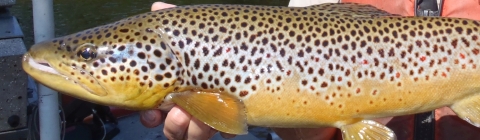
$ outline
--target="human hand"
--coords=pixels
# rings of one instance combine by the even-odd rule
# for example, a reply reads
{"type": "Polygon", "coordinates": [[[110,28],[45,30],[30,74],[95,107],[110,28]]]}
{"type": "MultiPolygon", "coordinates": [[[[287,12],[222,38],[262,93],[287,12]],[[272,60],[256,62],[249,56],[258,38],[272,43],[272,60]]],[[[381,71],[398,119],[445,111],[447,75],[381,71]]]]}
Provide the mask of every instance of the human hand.
{"type": "Polygon", "coordinates": [[[153,3],[151,7],[151,11],[155,11],[157,10],[169,8],[174,7],[176,6],[171,4],[160,2],[156,2],[154,3],[153,3]]]}
{"type": "MultiPolygon", "coordinates": [[[[140,113],[140,120],[142,124],[146,127],[150,128],[155,127],[165,122],[164,127],[164,133],[167,138],[172,140],[181,139],[194,139],[205,140],[211,138],[217,131],[209,126],[198,120],[190,115],[189,113],[177,106],[175,106],[167,113],[163,112],[159,110],[152,110],[144,111],[140,113]]],[[[220,133],[225,138],[233,138],[235,135],[226,134],[220,133]]]]}

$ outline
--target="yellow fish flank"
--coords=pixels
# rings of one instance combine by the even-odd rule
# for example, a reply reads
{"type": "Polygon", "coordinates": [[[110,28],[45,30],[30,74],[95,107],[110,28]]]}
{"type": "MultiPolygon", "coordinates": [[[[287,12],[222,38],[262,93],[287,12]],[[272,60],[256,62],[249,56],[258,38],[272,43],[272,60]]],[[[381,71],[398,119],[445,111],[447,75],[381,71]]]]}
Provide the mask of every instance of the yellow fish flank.
{"type": "Polygon", "coordinates": [[[36,44],[24,56],[23,67],[26,72],[39,82],[62,93],[95,103],[138,110],[153,109],[163,104],[176,103],[200,120],[220,131],[235,134],[246,134],[247,125],[271,127],[296,128],[335,127],[342,129],[344,139],[395,139],[395,134],[388,128],[371,120],[375,118],[419,113],[445,106],[451,107],[459,117],[478,127],[480,123],[480,39],[480,22],[466,19],[431,17],[403,17],[390,14],[367,5],[351,4],[324,4],[300,8],[236,5],[207,5],[183,6],[151,12],[127,18],[114,23],[36,44]]]}

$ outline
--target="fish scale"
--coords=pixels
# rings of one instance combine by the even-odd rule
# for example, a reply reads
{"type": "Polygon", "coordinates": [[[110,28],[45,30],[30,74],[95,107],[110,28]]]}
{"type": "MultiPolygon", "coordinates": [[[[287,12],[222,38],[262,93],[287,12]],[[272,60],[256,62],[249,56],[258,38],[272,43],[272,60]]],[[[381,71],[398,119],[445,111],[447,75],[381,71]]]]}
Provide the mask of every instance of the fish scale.
{"type": "Polygon", "coordinates": [[[455,18],[425,17],[404,17],[387,13],[369,5],[351,4],[324,4],[298,8],[240,5],[208,5],[184,6],[156,11],[131,17],[109,24],[34,45],[24,58],[24,70],[38,81],[52,88],[78,98],[97,103],[133,109],[151,109],[163,104],[176,103],[203,122],[221,131],[236,134],[246,133],[246,125],[295,128],[302,127],[319,127],[332,126],[342,129],[344,139],[367,138],[385,139],[396,137],[391,130],[370,120],[375,118],[411,114],[428,111],[444,106],[450,106],[461,117],[478,126],[478,114],[467,111],[477,104],[480,77],[478,71],[479,40],[478,21],[455,18]],[[369,129],[364,133],[359,133],[358,129],[369,129]],[[50,77],[63,83],[52,82],[50,77]]]}

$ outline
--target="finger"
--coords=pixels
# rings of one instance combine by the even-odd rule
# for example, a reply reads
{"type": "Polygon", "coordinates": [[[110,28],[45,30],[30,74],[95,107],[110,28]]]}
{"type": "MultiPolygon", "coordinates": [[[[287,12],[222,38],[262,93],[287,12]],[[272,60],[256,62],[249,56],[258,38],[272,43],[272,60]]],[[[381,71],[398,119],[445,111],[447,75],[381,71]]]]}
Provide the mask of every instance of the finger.
{"type": "Polygon", "coordinates": [[[224,133],[220,132],[220,134],[223,138],[228,139],[234,138],[236,135],[232,134],[224,133]]]}
{"type": "Polygon", "coordinates": [[[151,11],[154,11],[167,8],[175,7],[175,5],[165,3],[161,2],[156,2],[152,4],[151,11]]]}
{"type": "Polygon", "coordinates": [[[146,110],[148,111],[143,111],[139,113],[140,115],[140,121],[144,126],[148,128],[152,128],[157,126],[161,124],[163,120],[161,119],[163,118],[162,113],[160,110],[146,110]]]}
{"type": "Polygon", "coordinates": [[[195,118],[192,117],[190,124],[188,127],[188,133],[186,138],[187,140],[190,139],[207,140],[211,137],[216,133],[216,130],[213,129],[209,126],[195,118]]]}
{"type": "Polygon", "coordinates": [[[184,139],[185,132],[186,132],[191,120],[191,115],[189,114],[185,111],[177,106],[174,106],[170,111],[167,116],[165,121],[164,132],[165,136],[169,139],[174,139],[172,140],[179,139],[184,139]]]}
{"type": "Polygon", "coordinates": [[[381,124],[385,125],[393,119],[393,117],[387,117],[383,118],[378,118],[373,120],[381,124]]]}

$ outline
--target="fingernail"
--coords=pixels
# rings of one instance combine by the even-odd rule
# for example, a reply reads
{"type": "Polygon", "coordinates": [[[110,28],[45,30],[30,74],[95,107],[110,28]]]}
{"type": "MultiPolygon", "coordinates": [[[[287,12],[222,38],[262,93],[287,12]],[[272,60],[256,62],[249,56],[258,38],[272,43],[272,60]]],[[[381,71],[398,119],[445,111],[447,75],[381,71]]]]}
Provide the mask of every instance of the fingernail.
{"type": "Polygon", "coordinates": [[[154,112],[152,111],[145,111],[143,114],[145,115],[142,115],[144,120],[147,121],[151,121],[152,122],[156,120],[156,117],[154,112]]]}

